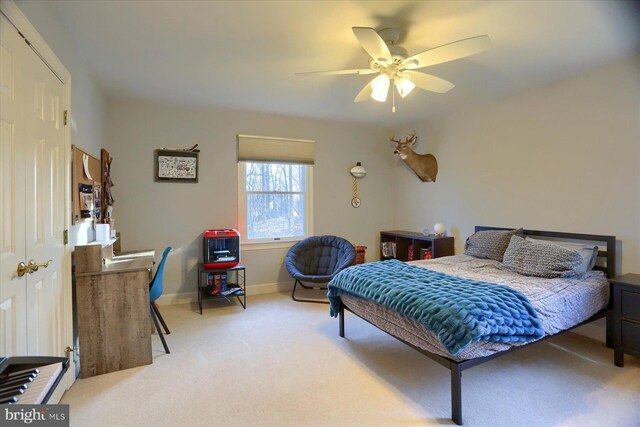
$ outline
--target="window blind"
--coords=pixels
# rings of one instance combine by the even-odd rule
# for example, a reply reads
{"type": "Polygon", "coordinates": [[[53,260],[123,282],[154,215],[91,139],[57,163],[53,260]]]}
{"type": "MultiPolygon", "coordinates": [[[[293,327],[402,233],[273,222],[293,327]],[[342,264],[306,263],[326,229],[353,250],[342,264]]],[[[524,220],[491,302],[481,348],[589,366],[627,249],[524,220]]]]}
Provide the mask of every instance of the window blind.
{"type": "Polygon", "coordinates": [[[301,164],[314,165],[315,143],[313,140],[292,139],[260,136],[242,135],[238,135],[238,161],[246,161],[301,164]]]}

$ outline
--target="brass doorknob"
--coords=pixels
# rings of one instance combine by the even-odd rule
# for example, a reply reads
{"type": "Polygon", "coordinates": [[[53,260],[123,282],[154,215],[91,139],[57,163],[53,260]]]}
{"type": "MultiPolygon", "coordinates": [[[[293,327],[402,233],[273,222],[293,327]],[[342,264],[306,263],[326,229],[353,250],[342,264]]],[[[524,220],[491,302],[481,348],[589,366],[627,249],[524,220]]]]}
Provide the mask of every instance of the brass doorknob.
{"type": "Polygon", "coordinates": [[[30,260],[29,260],[26,266],[29,270],[30,271],[27,272],[32,273],[36,271],[41,267],[43,268],[47,268],[48,266],[52,261],[51,259],[42,264],[38,264],[32,259],[30,260]]]}
{"type": "Polygon", "coordinates": [[[23,277],[26,273],[30,272],[30,270],[26,265],[24,262],[20,262],[17,267],[16,272],[18,276],[19,277],[23,277]]]}

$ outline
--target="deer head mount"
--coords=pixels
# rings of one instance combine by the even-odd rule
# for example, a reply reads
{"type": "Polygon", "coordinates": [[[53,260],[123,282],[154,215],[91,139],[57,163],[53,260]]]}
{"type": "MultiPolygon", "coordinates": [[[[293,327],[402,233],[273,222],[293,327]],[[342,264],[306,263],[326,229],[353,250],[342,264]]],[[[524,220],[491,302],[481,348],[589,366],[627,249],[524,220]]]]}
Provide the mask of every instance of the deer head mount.
{"type": "Polygon", "coordinates": [[[390,141],[396,144],[394,152],[395,155],[400,157],[406,165],[410,167],[423,182],[435,182],[438,170],[437,159],[431,154],[417,154],[411,147],[417,142],[417,135],[414,131],[406,137],[404,141],[391,137],[390,141]]]}

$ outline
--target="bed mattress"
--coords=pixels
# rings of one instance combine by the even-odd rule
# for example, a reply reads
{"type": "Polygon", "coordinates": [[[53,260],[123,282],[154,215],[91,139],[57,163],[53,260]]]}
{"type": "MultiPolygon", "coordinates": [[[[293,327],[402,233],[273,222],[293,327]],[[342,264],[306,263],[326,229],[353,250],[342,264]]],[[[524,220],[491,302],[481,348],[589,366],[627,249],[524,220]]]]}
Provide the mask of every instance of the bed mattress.
{"type": "MultiPolygon", "coordinates": [[[[606,308],[609,298],[609,283],[601,271],[591,271],[579,278],[560,278],[548,279],[524,276],[500,268],[502,264],[498,261],[482,259],[466,255],[456,255],[437,259],[408,262],[413,265],[460,277],[510,286],[525,295],[533,305],[543,325],[546,335],[552,335],[575,326],[600,311],[606,308]]],[[[472,343],[456,356],[449,354],[438,338],[427,328],[415,321],[376,303],[348,295],[341,295],[342,302],[350,310],[382,329],[424,350],[456,360],[464,360],[487,356],[525,343],[501,343],[482,341],[472,343]]]]}

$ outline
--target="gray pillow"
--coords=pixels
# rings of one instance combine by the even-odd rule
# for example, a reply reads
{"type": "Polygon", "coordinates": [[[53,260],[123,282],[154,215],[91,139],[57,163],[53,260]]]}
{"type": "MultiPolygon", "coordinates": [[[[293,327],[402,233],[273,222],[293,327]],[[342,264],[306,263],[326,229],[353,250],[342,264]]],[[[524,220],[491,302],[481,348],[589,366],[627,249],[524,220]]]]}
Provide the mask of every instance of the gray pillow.
{"type": "Polygon", "coordinates": [[[524,275],[529,276],[548,278],[565,277],[570,277],[577,276],[585,272],[580,270],[583,263],[583,258],[577,251],[557,245],[524,239],[518,236],[513,236],[504,255],[503,261],[503,265],[505,269],[524,275]]]}
{"type": "Polygon", "coordinates": [[[493,230],[479,231],[467,238],[465,245],[465,254],[480,258],[502,261],[505,252],[509,244],[511,237],[515,235],[523,235],[523,228],[511,230],[493,230]]]}
{"type": "Polygon", "coordinates": [[[565,248],[574,250],[579,253],[582,257],[583,262],[579,270],[581,274],[593,269],[596,263],[599,249],[597,245],[581,244],[558,241],[552,241],[532,238],[527,236],[525,240],[532,240],[537,242],[561,246],[565,248]]]}

